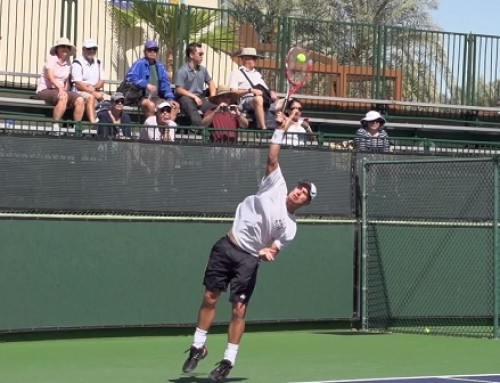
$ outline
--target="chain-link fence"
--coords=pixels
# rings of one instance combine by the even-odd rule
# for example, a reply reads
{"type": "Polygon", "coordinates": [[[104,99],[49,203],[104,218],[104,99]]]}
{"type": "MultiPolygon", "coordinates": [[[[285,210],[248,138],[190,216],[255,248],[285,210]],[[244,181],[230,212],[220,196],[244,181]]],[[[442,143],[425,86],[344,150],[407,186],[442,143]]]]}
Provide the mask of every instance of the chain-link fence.
{"type": "Polygon", "coordinates": [[[362,325],[364,329],[417,333],[429,333],[464,336],[499,337],[498,216],[498,158],[483,158],[479,159],[449,159],[393,161],[365,161],[363,165],[362,196],[362,264],[361,279],[362,325]]]}

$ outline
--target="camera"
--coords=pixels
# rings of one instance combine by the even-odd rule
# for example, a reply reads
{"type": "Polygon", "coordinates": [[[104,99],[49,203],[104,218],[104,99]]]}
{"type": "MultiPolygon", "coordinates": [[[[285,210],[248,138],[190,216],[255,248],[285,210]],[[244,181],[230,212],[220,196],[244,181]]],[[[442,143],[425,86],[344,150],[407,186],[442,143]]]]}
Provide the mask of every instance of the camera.
{"type": "Polygon", "coordinates": [[[238,106],[239,105],[224,105],[226,106],[222,106],[220,110],[222,111],[220,112],[226,112],[233,111],[233,112],[237,110],[238,106]]]}

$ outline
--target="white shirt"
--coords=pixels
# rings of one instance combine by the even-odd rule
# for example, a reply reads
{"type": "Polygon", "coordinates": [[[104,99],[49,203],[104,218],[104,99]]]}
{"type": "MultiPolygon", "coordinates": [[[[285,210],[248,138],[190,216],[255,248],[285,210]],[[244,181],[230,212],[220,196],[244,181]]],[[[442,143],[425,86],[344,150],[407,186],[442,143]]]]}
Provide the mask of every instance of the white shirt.
{"type": "Polygon", "coordinates": [[[297,230],[295,215],[288,212],[286,205],[286,199],[288,190],[280,168],[279,167],[269,175],[263,178],[259,188],[257,194],[246,197],[238,206],[236,212],[232,228],[232,232],[237,243],[243,250],[257,257],[260,250],[265,247],[269,247],[274,243],[280,251],[293,240],[297,230]]]}
{"type": "MultiPolygon", "coordinates": [[[[250,70],[245,67],[240,67],[238,70],[234,70],[230,73],[229,84],[229,88],[234,90],[243,89],[248,89],[252,88],[252,87],[247,79],[240,69],[243,69],[248,77],[254,85],[260,84],[268,88],[263,79],[261,73],[254,69],[250,70]]],[[[244,97],[249,96],[253,96],[253,93],[248,93],[242,96],[244,97]]]]}
{"type": "MultiPolygon", "coordinates": [[[[141,128],[139,136],[140,140],[162,141],[162,134],[158,126],[155,115],[154,115],[147,118],[144,123],[144,126],[151,126],[151,128],[141,128]]],[[[170,127],[169,132],[170,141],[174,141],[175,133],[175,127],[178,125],[173,121],[169,121],[168,127],[170,127]]]]}
{"type": "Polygon", "coordinates": [[[99,63],[97,59],[94,59],[92,64],[83,56],[80,56],[74,59],[80,63],[80,64],[73,62],[71,71],[72,77],[72,81],[77,82],[83,82],[92,86],[94,86],[102,79],[104,79],[104,72],[103,68],[102,63],[99,63]]]}
{"type": "Polygon", "coordinates": [[[305,121],[300,117],[297,122],[292,124],[288,129],[286,133],[285,140],[285,145],[300,146],[306,146],[306,136],[304,133],[307,133],[307,130],[301,124],[305,121]],[[303,134],[292,134],[294,133],[301,133],[303,134]]]}

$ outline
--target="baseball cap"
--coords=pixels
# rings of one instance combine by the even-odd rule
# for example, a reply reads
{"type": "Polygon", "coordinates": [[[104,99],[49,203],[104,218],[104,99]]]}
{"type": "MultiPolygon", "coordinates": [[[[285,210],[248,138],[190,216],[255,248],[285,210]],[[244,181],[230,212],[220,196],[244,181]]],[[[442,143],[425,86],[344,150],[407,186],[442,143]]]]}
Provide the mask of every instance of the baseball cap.
{"type": "Polygon", "coordinates": [[[113,100],[125,99],[124,94],[121,92],[115,92],[111,97],[112,100],[115,101],[113,100]]]}
{"type": "Polygon", "coordinates": [[[157,105],[156,110],[158,111],[165,107],[167,107],[172,108],[172,104],[171,103],[167,101],[165,101],[161,102],[161,103],[157,105]]]}
{"type": "Polygon", "coordinates": [[[146,49],[155,48],[159,48],[158,43],[156,41],[152,40],[149,40],[145,43],[144,48],[146,49]]]}
{"type": "Polygon", "coordinates": [[[312,201],[317,195],[317,189],[315,185],[315,184],[308,180],[299,180],[298,183],[298,185],[305,186],[308,188],[309,192],[309,198],[312,203],[312,201]]]}
{"type": "Polygon", "coordinates": [[[93,39],[88,39],[84,40],[82,45],[84,49],[85,48],[98,48],[97,42],[93,39]]]}

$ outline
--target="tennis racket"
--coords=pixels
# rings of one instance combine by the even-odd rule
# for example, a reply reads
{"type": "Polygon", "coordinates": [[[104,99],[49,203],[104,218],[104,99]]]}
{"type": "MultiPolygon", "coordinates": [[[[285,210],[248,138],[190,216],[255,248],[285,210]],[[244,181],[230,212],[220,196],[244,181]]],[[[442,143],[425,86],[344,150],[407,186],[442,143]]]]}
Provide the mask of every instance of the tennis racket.
{"type": "Polygon", "coordinates": [[[298,47],[293,47],[288,52],[286,58],[286,76],[288,85],[287,86],[287,94],[282,107],[282,111],[284,112],[289,99],[302,87],[303,87],[311,75],[313,67],[313,62],[311,52],[305,49],[298,47]]]}

